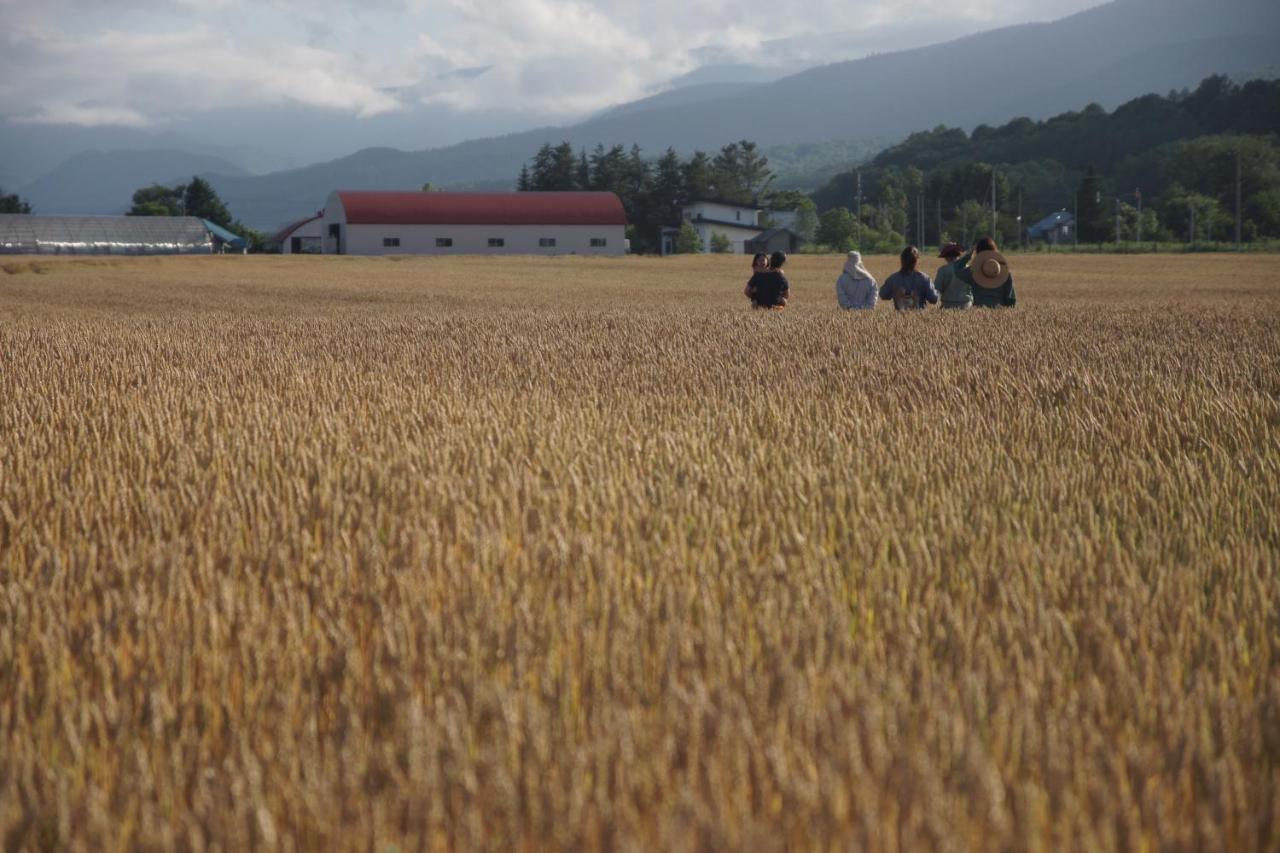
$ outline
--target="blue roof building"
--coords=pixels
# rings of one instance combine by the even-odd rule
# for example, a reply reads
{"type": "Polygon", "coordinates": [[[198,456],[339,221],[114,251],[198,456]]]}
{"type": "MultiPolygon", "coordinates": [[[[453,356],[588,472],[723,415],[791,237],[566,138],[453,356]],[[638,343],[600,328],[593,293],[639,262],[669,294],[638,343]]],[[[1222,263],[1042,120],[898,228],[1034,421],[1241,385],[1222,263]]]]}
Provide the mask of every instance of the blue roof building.
{"type": "Polygon", "coordinates": [[[228,251],[246,253],[249,246],[248,241],[243,237],[227,230],[208,220],[201,220],[212,239],[214,252],[220,252],[224,253],[228,251]]]}
{"type": "Polygon", "coordinates": [[[1031,241],[1041,240],[1051,244],[1057,244],[1071,240],[1074,226],[1074,216],[1065,209],[1051,214],[1027,229],[1027,238],[1031,241]]]}

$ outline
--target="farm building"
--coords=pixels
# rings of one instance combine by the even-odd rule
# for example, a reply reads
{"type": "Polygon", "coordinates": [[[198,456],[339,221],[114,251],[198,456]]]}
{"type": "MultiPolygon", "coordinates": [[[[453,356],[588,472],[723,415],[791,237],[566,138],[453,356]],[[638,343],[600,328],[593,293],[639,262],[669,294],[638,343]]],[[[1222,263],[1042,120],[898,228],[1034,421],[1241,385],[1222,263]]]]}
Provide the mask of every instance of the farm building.
{"type": "Polygon", "coordinates": [[[116,254],[139,255],[162,254],[211,254],[215,249],[215,238],[203,221],[195,217],[67,216],[50,216],[26,214],[0,214],[0,254],[116,254]]]}
{"type": "Polygon", "coordinates": [[[800,237],[787,227],[775,227],[761,232],[754,237],[746,241],[744,248],[745,252],[752,254],[763,252],[771,254],[776,251],[795,252],[801,243],[800,237]]]}
{"type": "MultiPolygon", "coordinates": [[[[802,241],[790,226],[795,220],[795,211],[769,211],[775,227],[762,228],[760,215],[762,211],[754,205],[744,205],[732,202],[709,200],[698,200],[683,208],[682,217],[697,233],[705,252],[712,251],[713,236],[720,235],[728,239],[733,253],[773,252],[778,250],[794,252],[802,241]]],[[[663,255],[674,254],[680,227],[662,228],[661,239],[661,251],[663,255]]]]}
{"type": "Polygon", "coordinates": [[[284,254],[317,254],[322,252],[321,242],[324,227],[322,210],[311,216],[292,222],[270,237],[265,243],[270,251],[278,250],[284,254]]]}
{"type": "Polygon", "coordinates": [[[245,237],[228,230],[207,219],[201,220],[212,238],[212,251],[216,253],[233,253],[248,254],[249,242],[245,237]]]}
{"type": "Polygon", "coordinates": [[[625,252],[626,216],[619,197],[610,192],[517,192],[495,193],[439,192],[334,191],[328,198],[322,219],[322,253],[331,254],[374,255],[403,254],[577,254],[619,255],[625,252]]]}
{"type": "Polygon", "coordinates": [[[1027,239],[1031,241],[1042,241],[1054,245],[1071,241],[1074,224],[1074,218],[1070,212],[1063,210],[1051,214],[1027,229],[1027,239]]]}
{"type": "MultiPolygon", "coordinates": [[[[731,202],[708,200],[698,200],[684,207],[682,213],[684,221],[689,223],[697,232],[702,243],[703,251],[711,252],[713,235],[720,234],[728,238],[734,253],[746,252],[746,242],[758,236],[762,230],[759,225],[760,210],[755,205],[743,205],[731,202]]],[[[679,227],[662,229],[662,255],[674,253],[679,227]]]]}

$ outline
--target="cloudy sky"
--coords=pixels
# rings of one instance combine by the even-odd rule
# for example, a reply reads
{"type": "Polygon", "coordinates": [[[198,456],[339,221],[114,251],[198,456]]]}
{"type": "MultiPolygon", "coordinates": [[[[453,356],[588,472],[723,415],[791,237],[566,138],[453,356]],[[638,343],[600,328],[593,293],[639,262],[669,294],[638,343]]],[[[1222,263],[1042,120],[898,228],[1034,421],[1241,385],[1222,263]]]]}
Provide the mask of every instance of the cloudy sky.
{"type": "Polygon", "coordinates": [[[261,0],[0,0],[0,116],[26,123],[157,127],[181,113],[233,106],[301,105],[366,119],[425,105],[461,111],[510,110],[534,117],[581,114],[648,94],[669,80],[709,63],[814,64],[933,42],[951,32],[961,34],[1016,22],[1054,19],[1097,4],[1099,0],[922,0],[910,3],[875,0],[475,0],[366,0],[360,2],[261,0]]]}

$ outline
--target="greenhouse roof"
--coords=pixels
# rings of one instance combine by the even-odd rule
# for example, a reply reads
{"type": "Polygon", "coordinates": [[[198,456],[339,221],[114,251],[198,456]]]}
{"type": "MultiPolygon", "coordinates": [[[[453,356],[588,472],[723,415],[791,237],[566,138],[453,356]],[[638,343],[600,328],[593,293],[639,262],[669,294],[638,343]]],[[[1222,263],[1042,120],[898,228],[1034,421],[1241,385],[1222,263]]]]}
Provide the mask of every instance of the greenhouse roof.
{"type": "Polygon", "coordinates": [[[0,254],[188,254],[212,252],[212,241],[209,231],[199,218],[191,217],[71,216],[51,216],[20,214],[0,214],[0,254]]]}

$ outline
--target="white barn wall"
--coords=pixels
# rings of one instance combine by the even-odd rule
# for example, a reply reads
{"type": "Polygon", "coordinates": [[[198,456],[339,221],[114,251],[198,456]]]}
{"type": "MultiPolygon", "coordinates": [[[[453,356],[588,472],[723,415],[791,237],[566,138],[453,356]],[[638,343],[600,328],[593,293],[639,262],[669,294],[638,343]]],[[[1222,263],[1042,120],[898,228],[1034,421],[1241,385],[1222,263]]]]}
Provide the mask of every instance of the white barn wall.
{"type": "Polygon", "coordinates": [[[700,218],[714,220],[718,222],[733,224],[739,224],[745,228],[757,227],[759,211],[750,207],[703,201],[697,201],[684,208],[684,214],[685,218],[694,222],[700,218]]]}
{"type": "Polygon", "coordinates": [[[722,234],[729,238],[734,253],[744,253],[746,242],[755,238],[760,232],[760,228],[739,228],[735,226],[695,221],[691,223],[701,239],[704,252],[712,252],[711,241],[713,234],[718,233],[722,234]]]}
{"type": "MultiPolygon", "coordinates": [[[[345,253],[355,255],[448,254],[623,255],[625,250],[625,226],[602,225],[349,225],[341,223],[346,235],[345,253]],[[385,238],[398,238],[401,243],[395,247],[383,246],[385,238]],[[437,238],[452,239],[453,245],[449,247],[436,246],[437,238]],[[503,247],[489,247],[489,238],[498,238],[504,241],[503,247]],[[543,237],[556,239],[555,247],[540,246],[543,237]],[[591,246],[592,238],[605,240],[605,246],[591,246]]],[[[325,240],[325,251],[330,253],[332,240],[325,240]]],[[[323,233],[328,234],[328,217],[323,233]]]]}

